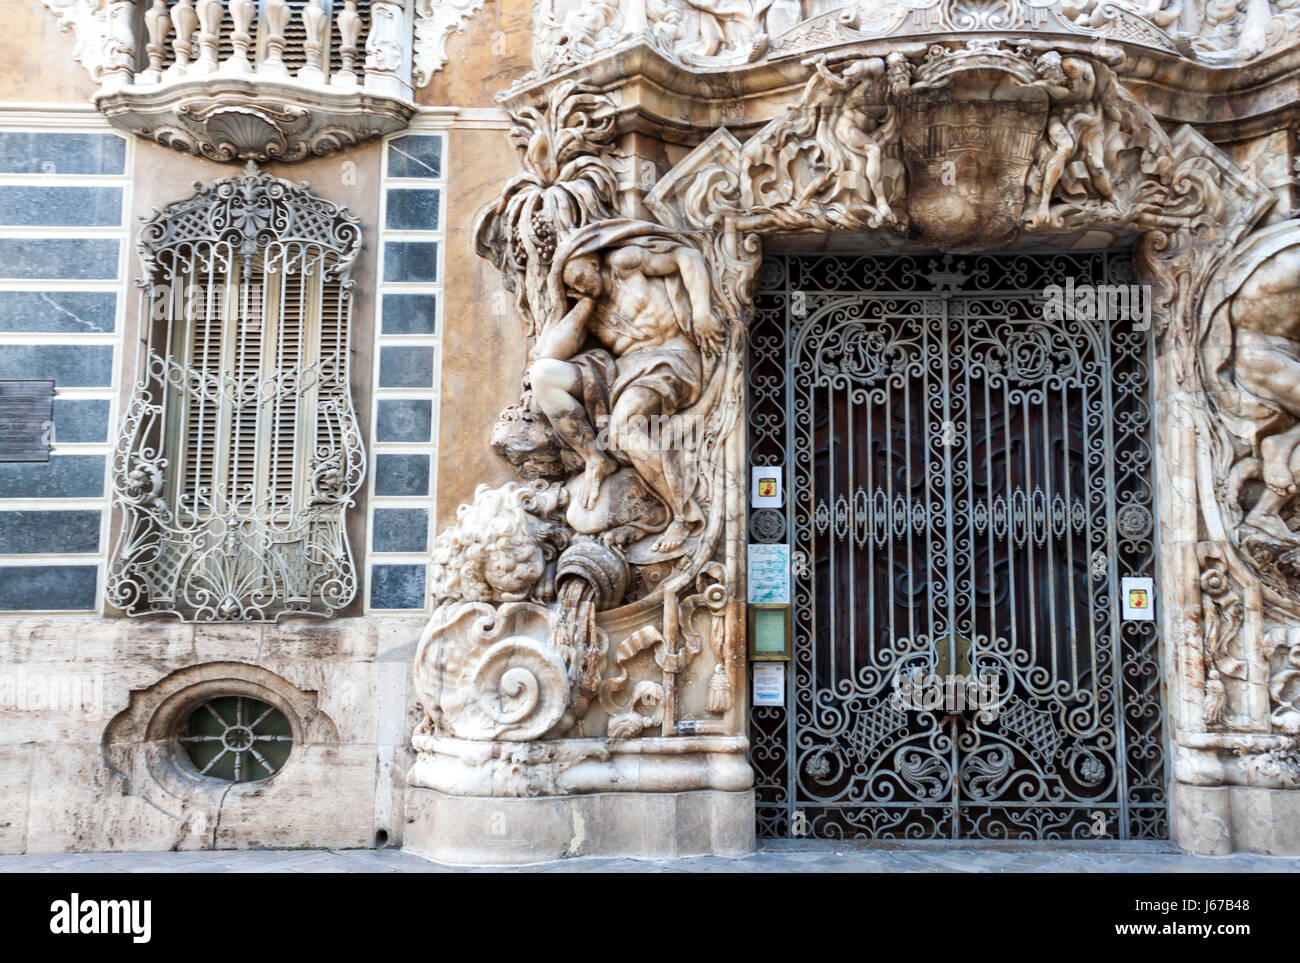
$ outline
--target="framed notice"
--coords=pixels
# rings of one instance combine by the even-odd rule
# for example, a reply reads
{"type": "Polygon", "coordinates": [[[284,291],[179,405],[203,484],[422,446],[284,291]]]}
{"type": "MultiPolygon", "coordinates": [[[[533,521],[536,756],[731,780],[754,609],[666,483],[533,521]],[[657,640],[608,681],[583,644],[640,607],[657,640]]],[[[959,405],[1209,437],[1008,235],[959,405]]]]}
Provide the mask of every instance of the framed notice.
{"type": "Polygon", "coordinates": [[[750,661],[788,661],[790,657],[791,608],[787,605],[750,605],[749,610],[748,641],[750,661]]]}
{"type": "Polygon", "coordinates": [[[788,605],[790,600],[790,550],[788,545],[780,544],[750,543],[748,550],[747,582],[748,586],[747,601],[752,604],[788,605]]]}

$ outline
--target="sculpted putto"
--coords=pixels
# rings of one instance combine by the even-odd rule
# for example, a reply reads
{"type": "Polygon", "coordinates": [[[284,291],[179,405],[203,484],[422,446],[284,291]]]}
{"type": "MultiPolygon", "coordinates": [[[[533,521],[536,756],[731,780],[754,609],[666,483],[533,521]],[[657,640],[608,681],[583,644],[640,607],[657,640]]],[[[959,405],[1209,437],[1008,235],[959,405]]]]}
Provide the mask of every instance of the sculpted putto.
{"type": "Polygon", "coordinates": [[[902,192],[902,167],[896,155],[898,136],[898,109],[887,98],[886,87],[897,82],[897,71],[880,58],[864,58],[831,69],[824,54],[804,62],[814,70],[806,83],[799,103],[775,120],[747,144],[742,154],[741,199],[750,212],[742,221],[744,229],[807,227],[814,218],[846,228],[894,226],[898,222],[892,203],[902,192]]]}

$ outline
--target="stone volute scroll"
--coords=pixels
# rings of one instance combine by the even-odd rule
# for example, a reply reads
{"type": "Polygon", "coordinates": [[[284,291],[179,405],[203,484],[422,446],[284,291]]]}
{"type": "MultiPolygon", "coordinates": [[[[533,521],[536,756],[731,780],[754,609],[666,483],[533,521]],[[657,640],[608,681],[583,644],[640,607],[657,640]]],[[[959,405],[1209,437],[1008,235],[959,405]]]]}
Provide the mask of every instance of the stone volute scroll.
{"type": "MultiPolygon", "coordinates": [[[[1118,537],[1159,528],[1162,665],[1141,673],[1142,685],[1166,686],[1175,834],[1195,848],[1216,849],[1205,813],[1229,804],[1206,787],[1300,787],[1300,535],[1300,401],[1294,395],[1299,222],[1262,223],[1273,202],[1268,191],[1189,125],[1168,132],[1125,86],[1123,52],[1095,42],[1011,36],[876,46],[830,41],[783,59],[785,101],[754,122],[716,129],[658,157],[655,177],[641,181],[627,135],[639,109],[625,87],[542,73],[506,96],[523,168],[476,222],[476,245],[511,290],[528,354],[517,401],[500,413],[489,442],[518,480],[479,492],[439,537],[431,585],[439,605],[418,647],[414,676],[423,711],[409,783],[445,799],[709,790],[743,794],[752,779],[745,759],[743,422],[745,338],[765,238],[849,234],[866,249],[997,250],[1012,246],[1131,246],[1136,279],[1150,290],[1160,518],[1120,513],[1118,537]]],[[[583,26],[592,52],[599,51],[604,24],[569,23],[570,44],[583,26]]],[[[719,31],[717,51],[751,43],[719,31]]]]}

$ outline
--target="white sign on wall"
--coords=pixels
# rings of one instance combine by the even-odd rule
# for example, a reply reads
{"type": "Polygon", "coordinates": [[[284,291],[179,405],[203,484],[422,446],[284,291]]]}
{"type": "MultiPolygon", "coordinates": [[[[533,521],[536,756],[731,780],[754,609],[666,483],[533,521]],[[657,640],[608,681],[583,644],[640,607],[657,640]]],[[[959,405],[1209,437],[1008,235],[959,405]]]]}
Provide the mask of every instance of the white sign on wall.
{"type": "Polygon", "coordinates": [[[1122,617],[1124,621],[1154,621],[1154,579],[1147,577],[1122,577],[1121,584],[1122,617]]]}
{"type": "Polygon", "coordinates": [[[753,705],[758,706],[784,706],[785,684],[785,673],[784,664],[762,665],[756,663],[753,667],[753,705]]]}
{"type": "Polygon", "coordinates": [[[747,580],[748,584],[747,601],[752,604],[789,604],[790,557],[788,544],[774,544],[751,543],[748,548],[747,580]]]}
{"type": "Polygon", "coordinates": [[[783,506],[783,468],[774,466],[753,466],[751,470],[751,508],[779,508],[783,506]]]}

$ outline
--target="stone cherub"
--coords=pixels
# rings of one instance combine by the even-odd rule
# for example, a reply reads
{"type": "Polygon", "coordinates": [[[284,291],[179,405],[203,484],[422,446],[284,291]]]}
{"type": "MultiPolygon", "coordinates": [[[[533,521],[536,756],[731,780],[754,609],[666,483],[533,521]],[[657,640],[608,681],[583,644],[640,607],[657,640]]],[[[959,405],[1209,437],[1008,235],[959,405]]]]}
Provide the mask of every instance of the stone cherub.
{"type": "Polygon", "coordinates": [[[1030,174],[1030,188],[1038,197],[1038,209],[1030,218],[1031,225],[1050,223],[1050,207],[1054,192],[1070,161],[1076,158],[1083,165],[1098,196],[1106,202],[1114,201],[1114,192],[1105,162],[1103,108],[1096,100],[1097,82],[1095,70],[1087,60],[1077,57],[1063,57],[1055,51],[1047,51],[1039,59],[1036,66],[1040,77],[1032,86],[1041,86],[1048,92],[1052,105],[1045,138],[1040,147],[1040,154],[1030,174]]]}
{"type": "Polygon", "coordinates": [[[657,553],[677,551],[703,518],[683,463],[691,454],[659,437],[654,427],[698,400],[705,377],[706,358],[720,354],[725,331],[712,306],[709,269],[701,252],[666,233],[660,225],[618,218],[572,236],[554,256],[549,282],[561,293],[556,302],[571,305],[562,317],[546,326],[538,338],[529,375],[533,398],[558,435],[581,456],[584,466],[579,496],[585,509],[594,509],[604,480],[627,462],[671,512],[671,521],[653,545],[657,553]]]}

